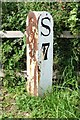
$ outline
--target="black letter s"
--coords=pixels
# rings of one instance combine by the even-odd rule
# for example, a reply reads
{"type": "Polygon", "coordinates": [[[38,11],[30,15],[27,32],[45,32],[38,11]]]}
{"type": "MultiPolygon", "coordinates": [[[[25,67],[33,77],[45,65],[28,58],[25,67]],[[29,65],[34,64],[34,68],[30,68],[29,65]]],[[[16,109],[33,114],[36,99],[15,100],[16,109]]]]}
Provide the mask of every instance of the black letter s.
{"type": "Polygon", "coordinates": [[[48,19],[50,22],[50,18],[46,17],[44,18],[42,18],[41,22],[42,26],[49,30],[49,33],[47,34],[43,34],[41,31],[41,35],[46,36],[48,36],[49,35],[51,30],[49,26],[44,24],[43,21],[44,19],[48,19]]]}

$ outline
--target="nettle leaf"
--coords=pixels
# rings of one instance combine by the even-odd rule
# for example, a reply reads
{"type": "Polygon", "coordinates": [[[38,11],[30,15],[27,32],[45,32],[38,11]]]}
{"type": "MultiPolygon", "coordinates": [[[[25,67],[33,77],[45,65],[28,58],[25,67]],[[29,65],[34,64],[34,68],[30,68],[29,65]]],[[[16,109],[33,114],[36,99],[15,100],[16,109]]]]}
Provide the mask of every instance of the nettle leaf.
{"type": "Polygon", "coordinates": [[[76,14],[77,10],[77,8],[73,8],[73,9],[74,10],[70,11],[70,15],[76,14]]]}

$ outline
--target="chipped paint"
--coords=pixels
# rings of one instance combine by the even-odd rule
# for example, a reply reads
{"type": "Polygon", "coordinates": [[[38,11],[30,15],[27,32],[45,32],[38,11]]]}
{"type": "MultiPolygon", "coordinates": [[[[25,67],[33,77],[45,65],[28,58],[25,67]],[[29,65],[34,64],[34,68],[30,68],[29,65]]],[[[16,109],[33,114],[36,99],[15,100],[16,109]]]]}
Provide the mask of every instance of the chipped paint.
{"type": "Polygon", "coordinates": [[[35,12],[31,12],[28,14],[27,21],[27,25],[28,25],[26,30],[27,38],[27,72],[29,77],[27,83],[28,84],[27,87],[27,91],[31,94],[37,96],[38,96],[38,61],[37,57],[38,51],[38,27],[37,22],[38,24],[37,19],[35,12]]]}

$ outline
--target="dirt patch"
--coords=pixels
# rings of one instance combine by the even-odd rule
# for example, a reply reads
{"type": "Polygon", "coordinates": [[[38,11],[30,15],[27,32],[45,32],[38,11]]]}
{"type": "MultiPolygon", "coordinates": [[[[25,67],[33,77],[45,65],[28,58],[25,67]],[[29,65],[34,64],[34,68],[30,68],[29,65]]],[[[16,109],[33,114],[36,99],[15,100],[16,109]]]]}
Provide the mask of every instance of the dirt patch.
{"type": "Polygon", "coordinates": [[[1,111],[2,117],[3,118],[7,117],[10,118],[28,118],[29,117],[29,113],[20,111],[18,108],[17,104],[16,106],[15,93],[8,93],[8,91],[4,88],[2,88],[2,92],[3,94],[1,98],[0,96],[0,101],[2,104],[1,108],[2,112],[1,111]]]}

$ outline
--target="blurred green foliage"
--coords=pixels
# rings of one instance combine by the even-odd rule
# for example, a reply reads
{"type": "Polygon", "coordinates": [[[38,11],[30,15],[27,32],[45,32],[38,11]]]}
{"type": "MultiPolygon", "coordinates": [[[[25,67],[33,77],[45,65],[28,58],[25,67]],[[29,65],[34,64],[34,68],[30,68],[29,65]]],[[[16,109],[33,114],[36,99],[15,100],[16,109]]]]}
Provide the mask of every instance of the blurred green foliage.
{"type": "MultiPolygon", "coordinates": [[[[79,64],[80,46],[80,44],[79,39],[75,38],[75,36],[79,31],[79,27],[77,24],[79,14],[78,16],[77,12],[78,14],[78,9],[79,3],[74,2],[70,3],[66,3],[64,2],[60,3],[54,2],[2,2],[2,30],[6,30],[4,31],[11,30],[19,30],[23,32],[25,32],[26,28],[26,19],[29,11],[48,11],[52,15],[54,22],[54,46],[54,64],[58,64],[60,66],[57,68],[59,71],[61,75],[62,73],[62,79],[66,80],[67,82],[70,78],[70,81],[77,80],[76,72],[79,70],[77,65],[79,64]],[[60,39],[59,37],[64,30],[68,30],[69,31],[74,35],[74,39],[60,39]]],[[[25,35],[23,39],[14,39],[16,40],[10,39],[3,39],[2,50],[2,54],[1,58],[5,74],[4,83],[7,86],[13,86],[17,85],[19,81],[23,78],[17,77],[16,73],[26,69],[26,40],[25,35]]]]}

